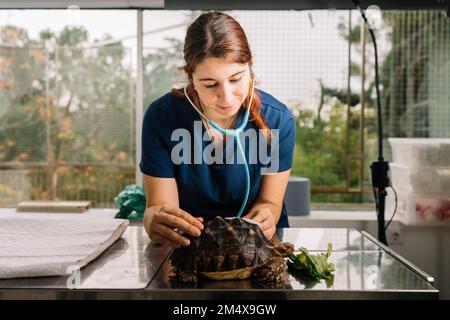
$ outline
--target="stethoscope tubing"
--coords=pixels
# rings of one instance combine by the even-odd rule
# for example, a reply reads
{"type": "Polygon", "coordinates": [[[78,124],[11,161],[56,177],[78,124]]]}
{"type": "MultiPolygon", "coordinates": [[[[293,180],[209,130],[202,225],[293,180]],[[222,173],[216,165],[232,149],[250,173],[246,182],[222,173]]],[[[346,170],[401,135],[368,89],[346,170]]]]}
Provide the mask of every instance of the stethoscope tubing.
{"type": "Polygon", "coordinates": [[[217,124],[213,121],[208,119],[195,105],[187,93],[187,83],[184,87],[184,93],[189,102],[200,115],[202,117],[216,129],[223,134],[231,136],[235,139],[240,153],[244,161],[244,165],[246,177],[246,189],[244,198],[240,208],[237,214],[237,217],[241,217],[247,203],[249,195],[250,189],[250,178],[249,169],[246,157],[241,143],[239,138],[239,134],[243,131],[246,126],[248,122],[250,113],[250,109],[252,104],[254,93],[254,81],[253,77],[251,78],[252,84],[251,95],[248,107],[246,110],[242,123],[237,129],[229,130],[231,129],[223,129],[217,124]]]}

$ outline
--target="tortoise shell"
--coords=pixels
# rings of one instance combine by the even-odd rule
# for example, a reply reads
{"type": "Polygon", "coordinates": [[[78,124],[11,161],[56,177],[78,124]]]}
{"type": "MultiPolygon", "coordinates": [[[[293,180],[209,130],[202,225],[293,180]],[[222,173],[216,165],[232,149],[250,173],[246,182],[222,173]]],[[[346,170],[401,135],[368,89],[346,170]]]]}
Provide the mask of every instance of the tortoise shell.
{"type": "MultiPolygon", "coordinates": [[[[232,279],[244,279],[253,276],[258,268],[272,261],[274,257],[288,256],[293,250],[292,244],[288,244],[287,251],[277,250],[277,246],[265,237],[258,224],[242,218],[228,218],[217,217],[204,222],[204,228],[199,238],[186,235],[191,241],[189,246],[174,250],[171,256],[171,261],[175,272],[183,282],[195,282],[198,274],[217,280],[232,279]]],[[[284,265],[284,258],[277,262],[284,265]]]]}

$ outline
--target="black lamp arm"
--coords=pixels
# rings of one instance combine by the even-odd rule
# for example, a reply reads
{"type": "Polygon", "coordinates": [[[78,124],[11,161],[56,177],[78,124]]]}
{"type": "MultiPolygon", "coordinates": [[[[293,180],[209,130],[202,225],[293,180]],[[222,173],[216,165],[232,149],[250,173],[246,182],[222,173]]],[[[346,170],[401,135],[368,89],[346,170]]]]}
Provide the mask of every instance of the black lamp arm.
{"type": "Polygon", "coordinates": [[[360,12],[362,17],[369,28],[369,32],[374,45],[375,61],[375,81],[377,108],[377,124],[378,146],[378,159],[371,164],[371,170],[372,186],[376,205],[378,228],[378,235],[379,241],[386,245],[387,245],[385,226],[385,199],[387,194],[386,189],[390,185],[388,175],[389,166],[383,157],[383,135],[382,124],[381,101],[381,97],[379,89],[378,58],[377,44],[374,32],[364,12],[360,6],[358,0],[352,0],[355,6],[360,12]]]}

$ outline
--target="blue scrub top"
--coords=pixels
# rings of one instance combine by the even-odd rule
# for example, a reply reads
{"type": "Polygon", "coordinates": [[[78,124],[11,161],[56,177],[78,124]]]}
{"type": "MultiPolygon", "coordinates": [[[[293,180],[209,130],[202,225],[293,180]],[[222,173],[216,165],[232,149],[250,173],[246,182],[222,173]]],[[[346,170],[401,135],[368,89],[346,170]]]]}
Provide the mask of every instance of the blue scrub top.
{"type": "MultiPolygon", "coordinates": [[[[227,136],[227,142],[223,149],[223,159],[217,163],[208,163],[201,158],[203,153],[215,155],[211,150],[210,141],[204,141],[205,128],[201,123],[200,115],[190,104],[188,100],[168,93],[151,103],[144,116],[142,132],[142,154],[140,165],[142,173],[154,177],[175,178],[178,188],[180,208],[195,216],[207,217],[212,216],[235,216],[242,204],[245,194],[246,186],[245,169],[238,151],[237,144],[231,136],[227,136]],[[184,133],[172,135],[176,129],[183,129],[175,131],[184,133]],[[187,139],[185,134],[189,134],[191,139],[187,139]],[[197,158],[193,155],[197,150],[197,158]],[[210,147],[209,152],[204,149],[210,147]]],[[[253,205],[258,196],[263,176],[261,169],[270,168],[274,172],[282,172],[291,168],[295,141],[295,121],[287,107],[277,99],[261,90],[256,90],[261,98],[260,112],[265,122],[270,129],[277,129],[278,139],[273,140],[271,145],[261,135],[256,134],[258,143],[250,143],[241,132],[241,138],[245,151],[246,158],[249,163],[250,179],[250,194],[242,216],[244,216],[253,205]],[[264,150],[263,154],[270,157],[255,157],[260,149],[264,150]],[[265,149],[261,148],[259,143],[265,143],[265,149]],[[278,159],[272,155],[278,152],[278,159]],[[252,156],[250,161],[250,151],[252,156]]],[[[288,227],[288,221],[284,202],[282,212],[277,227],[288,227]]],[[[250,116],[248,123],[244,130],[247,134],[251,128],[256,133],[260,130],[250,116]]],[[[241,109],[235,128],[239,127],[243,120],[244,110],[241,109]]]]}

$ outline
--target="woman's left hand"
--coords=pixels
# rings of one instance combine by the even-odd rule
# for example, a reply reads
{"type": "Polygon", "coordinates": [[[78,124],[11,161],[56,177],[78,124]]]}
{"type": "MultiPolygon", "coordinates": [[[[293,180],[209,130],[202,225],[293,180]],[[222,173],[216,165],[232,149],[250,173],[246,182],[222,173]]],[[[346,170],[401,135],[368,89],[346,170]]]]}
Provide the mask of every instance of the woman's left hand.
{"type": "Polygon", "coordinates": [[[260,227],[266,237],[266,238],[271,239],[275,233],[276,231],[275,219],[274,216],[270,210],[271,209],[265,208],[261,208],[250,212],[244,217],[247,218],[257,222],[260,223],[260,227]]]}

